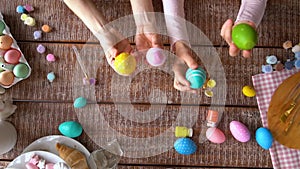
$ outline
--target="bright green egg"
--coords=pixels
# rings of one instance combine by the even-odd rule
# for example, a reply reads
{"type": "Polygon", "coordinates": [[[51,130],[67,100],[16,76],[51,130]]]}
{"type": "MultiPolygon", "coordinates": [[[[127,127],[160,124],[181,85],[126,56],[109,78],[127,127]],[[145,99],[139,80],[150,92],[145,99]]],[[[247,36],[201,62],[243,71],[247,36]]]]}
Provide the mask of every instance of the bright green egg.
{"type": "Polygon", "coordinates": [[[85,107],[87,103],[87,99],[83,97],[79,97],[75,99],[74,104],[73,103],[74,108],[80,108],[85,107]]]}
{"type": "Polygon", "coordinates": [[[68,137],[73,138],[80,136],[83,130],[81,124],[75,121],[67,121],[65,122],[64,122],[60,124],[58,129],[63,135],[68,137]]]}
{"type": "Polygon", "coordinates": [[[257,37],[257,33],[254,28],[247,24],[243,23],[242,23],[235,26],[232,31],[232,40],[237,47],[242,50],[249,50],[253,48],[257,43],[258,38],[257,37]]]}

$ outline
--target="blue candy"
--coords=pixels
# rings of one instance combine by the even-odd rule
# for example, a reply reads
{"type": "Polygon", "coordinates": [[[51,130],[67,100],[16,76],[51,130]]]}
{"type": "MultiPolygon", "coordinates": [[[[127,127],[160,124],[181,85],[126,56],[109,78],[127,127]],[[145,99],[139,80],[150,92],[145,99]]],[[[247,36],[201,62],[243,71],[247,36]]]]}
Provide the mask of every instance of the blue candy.
{"type": "Polygon", "coordinates": [[[192,154],[196,152],[197,148],[196,144],[190,139],[188,138],[180,138],[175,141],[174,146],[175,150],[180,154],[184,155],[188,155],[192,154]]]}
{"type": "Polygon", "coordinates": [[[292,61],[288,61],[286,62],[285,63],[285,67],[287,70],[291,70],[293,68],[294,64],[294,62],[292,61]]]}
{"type": "Polygon", "coordinates": [[[298,69],[300,69],[300,59],[299,59],[295,61],[295,67],[298,69]]]}
{"type": "Polygon", "coordinates": [[[28,13],[28,12],[23,6],[19,5],[18,7],[17,5],[16,12],[19,13],[28,13]]]}
{"type": "Polygon", "coordinates": [[[198,89],[202,87],[204,84],[206,80],[206,73],[202,68],[198,67],[198,68],[194,70],[189,68],[186,73],[186,79],[190,82],[191,86],[190,87],[194,89],[198,89]]]}
{"type": "Polygon", "coordinates": [[[257,143],[264,149],[268,150],[272,145],[273,141],[273,137],[269,129],[263,127],[259,127],[261,128],[257,129],[255,134],[257,143]]]}
{"type": "Polygon", "coordinates": [[[270,55],[272,56],[267,56],[266,58],[266,62],[269,64],[276,64],[277,62],[277,57],[274,55],[270,55]]]}
{"type": "Polygon", "coordinates": [[[74,104],[73,103],[74,108],[80,108],[85,107],[87,103],[87,99],[83,97],[79,97],[75,99],[74,104]]]}
{"type": "Polygon", "coordinates": [[[273,72],[273,67],[270,65],[262,65],[262,72],[265,73],[269,73],[273,72]]]}

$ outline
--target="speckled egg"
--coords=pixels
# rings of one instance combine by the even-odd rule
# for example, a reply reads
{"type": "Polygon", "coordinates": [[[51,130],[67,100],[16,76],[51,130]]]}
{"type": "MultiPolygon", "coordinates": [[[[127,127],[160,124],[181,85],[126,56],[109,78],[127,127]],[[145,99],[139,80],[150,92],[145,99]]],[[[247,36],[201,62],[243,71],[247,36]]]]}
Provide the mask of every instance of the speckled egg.
{"type": "Polygon", "coordinates": [[[187,138],[180,138],[176,140],[174,144],[174,147],[177,153],[178,152],[180,154],[184,155],[188,155],[192,154],[196,152],[197,148],[196,144],[191,139],[187,138]]]}
{"type": "Polygon", "coordinates": [[[198,68],[194,70],[189,68],[186,73],[186,78],[190,83],[190,87],[194,89],[198,89],[202,87],[204,84],[206,80],[206,73],[202,68],[198,67],[198,68]]]}
{"type": "Polygon", "coordinates": [[[257,143],[264,149],[268,150],[272,145],[273,141],[273,137],[269,129],[262,127],[261,127],[257,129],[255,135],[257,143]]]}
{"type": "Polygon", "coordinates": [[[135,57],[127,53],[124,53],[124,52],[120,54],[115,58],[114,65],[114,67],[117,73],[121,74],[119,75],[127,76],[134,72],[136,68],[136,61],[135,57]]]}
{"type": "Polygon", "coordinates": [[[206,136],[208,140],[214,143],[220,144],[224,142],[225,142],[226,138],[223,132],[219,129],[215,127],[210,127],[212,128],[208,128],[206,132],[206,136]]]}
{"type": "Polygon", "coordinates": [[[166,60],[166,55],[164,55],[163,50],[160,48],[151,48],[147,51],[146,58],[147,61],[150,65],[155,66],[160,66],[164,64],[166,60]]]}
{"type": "Polygon", "coordinates": [[[0,36],[0,49],[7,50],[10,48],[13,42],[13,39],[8,35],[4,35],[0,36]]]}
{"type": "Polygon", "coordinates": [[[25,78],[29,75],[30,71],[29,67],[25,64],[24,63],[20,63],[16,65],[13,69],[13,73],[16,77],[21,78],[25,78]]]}
{"type": "Polygon", "coordinates": [[[74,108],[81,108],[85,107],[87,103],[87,99],[83,97],[79,97],[75,99],[74,104],[73,103],[74,108]]]}
{"type": "Polygon", "coordinates": [[[10,71],[4,70],[6,71],[2,71],[0,74],[0,84],[5,85],[3,86],[7,86],[11,85],[14,81],[14,74],[10,71]]]}
{"type": "Polygon", "coordinates": [[[81,124],[75,121],[67,121],[65,122],[64,122],[60,124],[58,129],[63,135],[68,137],[73,138],[80,136],[83,130],[81,124]]]}
{"type": "Polygon", "coordinates": [[[235,139],[241,142],[248,142],[250,140],[251,136],[251,135],[247,127],[242,123],[238,121],[232,121],[230,124],[230,130],[232,134],[235,139]]]}

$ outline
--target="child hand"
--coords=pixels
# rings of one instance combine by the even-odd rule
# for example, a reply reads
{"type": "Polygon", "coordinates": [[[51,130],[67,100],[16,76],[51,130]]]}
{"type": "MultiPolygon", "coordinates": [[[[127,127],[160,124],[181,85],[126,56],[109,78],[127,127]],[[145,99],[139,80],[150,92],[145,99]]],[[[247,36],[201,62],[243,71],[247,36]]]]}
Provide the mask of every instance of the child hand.
{"type": "Polygon", "coordinates": [[[136,46],[137,50],[147,50],[151,48],[163,48],[162,42],[158,34],[152,33],[140,33],[136,35],[135,39],[136,43],[136,46]]]}
{"type": "MultiPolygon", "coordinates": [[[[225,41],[226,41],[229,46],[229,55],[232,56],[237,56],[240,50],[232,41],[232,30],[234,26],[240,23],[245,23],[255,28],[255,24],[252,22],[245,21],[241,21],[235,24],[234,23],[231,19],[228,19],[223,25],[221,29],[221,35],[225,41]]],[[[243,50],[242,53],[243,57],[247,58],[251,57],[251,50],[243,50]]]]}
{"type": "Polygon", "coordinates": [[[192,55],[190,50],[191,50],[190,48],[181,41],[177,41],[176,43],[175,41],[174,48],[175,52],[177,56],[183,60],[187,65],[188,67],[192,69],[196,69],[198,66],[197,62],[193,59],[192,55]]]}

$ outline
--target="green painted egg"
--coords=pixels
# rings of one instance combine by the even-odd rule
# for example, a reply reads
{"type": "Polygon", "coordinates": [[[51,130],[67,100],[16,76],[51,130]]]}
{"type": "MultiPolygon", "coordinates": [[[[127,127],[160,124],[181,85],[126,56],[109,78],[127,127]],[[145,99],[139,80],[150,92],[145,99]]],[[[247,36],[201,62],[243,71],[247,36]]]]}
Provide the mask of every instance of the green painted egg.
{"type": "Polygon", "coordinates": [[[85,107],[87,103],[87,99],[83,97],[79,97],[75,99],[74,104],[73,103],[74,108],[81,108],[85,107]]]}
{"type": "Polygon", "coordinates": [[[257,33],[254,28],[247,24],[243,23],[242,23],[235,26],[232,31],[232,40],[237,47],[242,50],[249,50],[253,48],[256,44],[258,39],[257,36],[258,36],[257,33]]]}
{"type": "Polygon", "coordinates": [[[24,78],[28,76],[30,72],[30,71],[29,67],[25,64],[23,63],[19,63],[21,64],[16,64],[18,65],[14,66],[13,71],[14,75],[19,78],[24,78]]]}
{"type": "Polygon", "coordinates": [[[83,130],[81,124],[75,121],[67,121],[65,122],[64,122],[60,124],[58,129],[62,135],[63,134],[65,136],[72,138],[74,138],[80,136],[83,130]]]}

